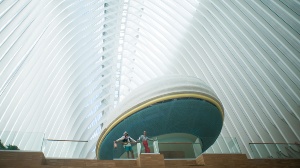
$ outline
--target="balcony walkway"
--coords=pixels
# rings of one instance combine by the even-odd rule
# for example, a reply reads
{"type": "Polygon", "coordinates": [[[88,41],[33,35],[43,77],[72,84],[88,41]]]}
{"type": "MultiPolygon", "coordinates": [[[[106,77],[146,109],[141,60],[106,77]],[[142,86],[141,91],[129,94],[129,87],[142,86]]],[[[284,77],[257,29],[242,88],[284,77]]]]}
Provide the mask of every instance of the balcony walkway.
{"type": "Polygon", "coordinates": [[[0,151],[0,167],[3,168],[48,168],[82,168],[105,167],[112,168],[140,168],[138,167],[147,168],[172,168],[176,167],[185,168],[208,167],[212,168],[231,167],[264,167],[268,168],[273,167],[295,167],[300,168],[300,159],[247,159],[246,155],[242,154],[204,154],[200,157],[194,160],[165,160],[162,154],[146,154],[140,155],[139,159],[133,160],[100,160],[78,159],[67,159],[49,158],[45,158],[42,152],[11,151],[0,151]]]}

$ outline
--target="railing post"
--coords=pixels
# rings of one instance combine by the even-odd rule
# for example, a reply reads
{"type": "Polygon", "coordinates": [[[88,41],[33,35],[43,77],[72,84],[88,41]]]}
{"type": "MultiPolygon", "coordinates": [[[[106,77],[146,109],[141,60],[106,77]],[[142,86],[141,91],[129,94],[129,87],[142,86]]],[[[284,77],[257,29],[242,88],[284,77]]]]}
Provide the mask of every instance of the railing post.
{"type": "Polygon", "coordinates": [[[140,155],[141,151],[141,143],[139,141],[137,144],[137,151],[138,157],[140,155]]]}
{"type": "Polygon", "coordinates": [[[198,137],[193,145],[194,153],[195,153],[195,157],[197,157],[201,155],[202,153],[202,146],[201,142],[199,138],[198,137]]]}
{"type": "Polygon", "coordinates": [[[154,142],[153,140],[154,153],[157,153],[158,155],[159,151],[158,142],[156,139],[154,142]]]}

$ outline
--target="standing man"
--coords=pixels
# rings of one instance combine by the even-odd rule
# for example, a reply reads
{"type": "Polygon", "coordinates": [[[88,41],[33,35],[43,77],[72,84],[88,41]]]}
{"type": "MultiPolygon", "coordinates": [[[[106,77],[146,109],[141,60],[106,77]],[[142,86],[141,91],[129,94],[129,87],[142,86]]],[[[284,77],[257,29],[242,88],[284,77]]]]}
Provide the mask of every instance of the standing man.
{"type": "Polygon", "coordinates": [[[150,148],[148,146],[148,140],[154,141],[154,140],[148,137],[147,138],[147,134],[145,130],[143,133],[144,134],[139,137],[138,142],[142,141],[143,145],[145,149],[145,153],[150,153],[150,148]]]}

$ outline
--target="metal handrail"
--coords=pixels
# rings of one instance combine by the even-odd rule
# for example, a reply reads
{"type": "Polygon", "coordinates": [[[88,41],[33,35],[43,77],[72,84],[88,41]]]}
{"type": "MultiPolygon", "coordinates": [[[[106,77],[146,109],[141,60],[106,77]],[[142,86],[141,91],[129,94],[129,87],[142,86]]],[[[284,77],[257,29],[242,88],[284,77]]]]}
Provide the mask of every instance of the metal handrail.
{"type": "Polygon", "coordinates": [[[159,144],[200,144],[202,143],[188,142],[159,142],[159,144]]]}
{"type": "Polygon", "coordinates": [[[62,141],[75,142],[87,142],[89,141],[79,140],[66,140],[52,139],[46,139],[44,140],[53,141],[62,141]]]}
{"type": "Polygon", "coordinates": [[[269,142],[267,143],[248,143],[251,144],[287,144],[300,145],[300,143],[283,143],[285,142],[275,143],[269,142]]]}

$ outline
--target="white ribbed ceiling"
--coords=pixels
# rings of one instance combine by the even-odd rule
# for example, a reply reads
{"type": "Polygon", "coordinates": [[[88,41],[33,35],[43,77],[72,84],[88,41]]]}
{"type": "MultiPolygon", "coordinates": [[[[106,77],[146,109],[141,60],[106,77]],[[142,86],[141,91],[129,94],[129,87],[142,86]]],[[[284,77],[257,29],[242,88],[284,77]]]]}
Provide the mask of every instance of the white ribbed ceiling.
{"type": "MultiPolygon", "coordinates": [[[[84,0],[5,0],[0,3],[0,130],[18,132],[45,132],[45,138],[90,140],[83,148],[78,148],[71,155],[91,158],[95,157],[94,149],[97,138],[101,132],[101,126],[106,120],[118,99],[122,101],[132,91],[142,84],[159,76],[177,74],[198,77],[209,85],[220,99],[225,109],[225,119],[221,137],[236,137],[243,153],[251,154],[249,142],[294,142],[300,140],[300,1],[296,0],[219,0],[84,0]]],[[[47,156],[55,156],[61,152],[54,147],[46,151],[47,156]]],[[[222,145],[217,144],[211,149],[215,152],[222,152],[222,145]]]]}
{"type": "MultiPolygon", "coordinates": [[[[299,131],[300,127],[300,71],[300,16],[300,8],[299,1],[273,1],[269,0],[261,1],[231,1],[227,0],[221,1],[158,1],[130,1],[127,18],[126,32],[130,32],[125,38],[123,50],[123,57],[120,98],[125,98],[132,90],[146,81],[156,77],[168,74],[179,74],[198,77],[208,83],[217,94],[225,108],[225,123],[221,135],[225,137],[237,137],[241,148],[244,153],[251,153],[248,142],[294,142],[300,139],[299,131]]],[[[217,152],[223,150],[216,145],[213,149],[217,152]]]]}

